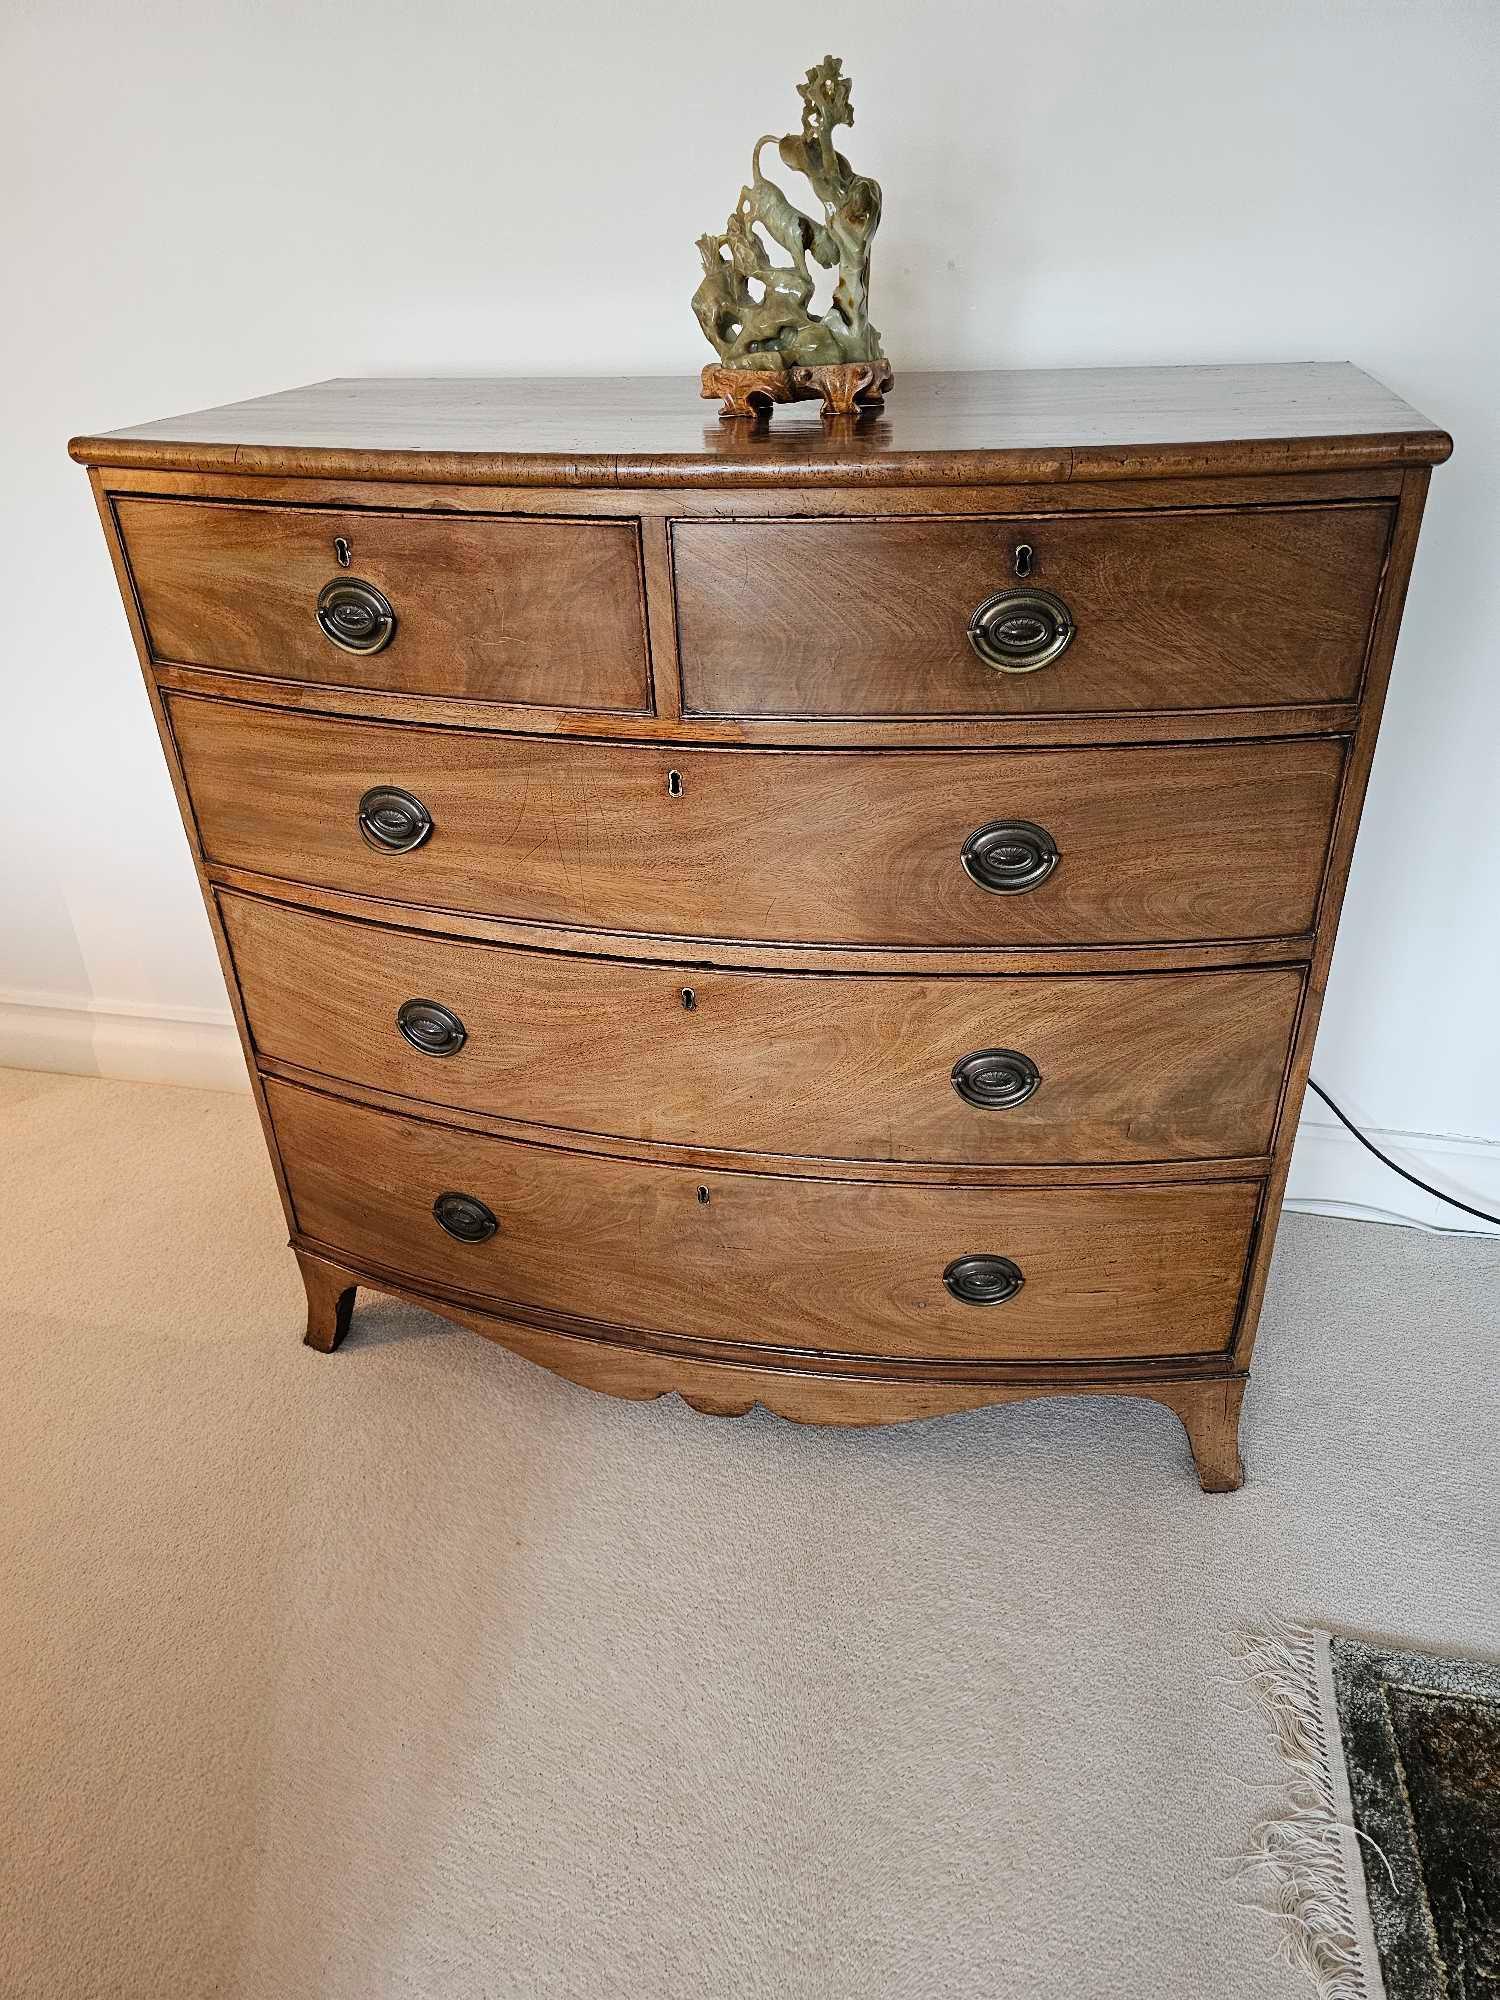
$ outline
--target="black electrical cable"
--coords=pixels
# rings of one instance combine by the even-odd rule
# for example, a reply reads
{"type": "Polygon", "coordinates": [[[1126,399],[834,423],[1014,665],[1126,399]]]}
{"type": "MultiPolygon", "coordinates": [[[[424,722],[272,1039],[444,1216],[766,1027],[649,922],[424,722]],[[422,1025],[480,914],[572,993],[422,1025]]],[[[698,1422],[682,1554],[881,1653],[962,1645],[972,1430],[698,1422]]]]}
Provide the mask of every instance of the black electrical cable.
{"type": "Polygon", "coordinates": [[[1500,1226],[1500,1217],[1466,1203],[1432,1186],[1393,1161],[1371,1142],[1316,1081],[1309,1076],[1308,1086],[1328,1107],[1352,1135],[1385,1166],[1400,1177],[1439,1200],[1482,1220],[1500,1226]]]}

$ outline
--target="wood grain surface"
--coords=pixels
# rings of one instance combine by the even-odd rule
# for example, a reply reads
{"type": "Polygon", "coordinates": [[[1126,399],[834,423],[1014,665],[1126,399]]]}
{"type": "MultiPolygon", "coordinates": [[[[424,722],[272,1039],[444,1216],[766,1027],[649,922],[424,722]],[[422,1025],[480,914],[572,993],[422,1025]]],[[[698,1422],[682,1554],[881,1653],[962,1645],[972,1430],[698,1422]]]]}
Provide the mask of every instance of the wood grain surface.
{"type": "Polygon", "coordinates": [[[415,1298],[592,1387],[735,1415],[758,1401],[805,1422],[882,1422],[1060,1390],[1156,1395],[1183,1419],[1207,1488],[1238,1484],[1237,1416],[1430,468],[1452,449],[1447,435],[1352,367],[1292,366],[903,377],[882,415],[833,423],[793,410],[764,425],[718,422],[687,383],[333,382],[73,444],[92,485],[213,923],[308,1296],[310,1342],[337,1346],[363,1283],[415,1298]],[[1013,578],[1019,542],[1077,622],[1070,647],[1036,676],[1000,676],[971,659],[963,633],[973,602],[1013,578]],[[337,535],[398,613],[392,647],[328,664],[310,611],[337,535]],[[963,841],[990,820],[1045,827],[1062,860],[1029,894],[987,895],[959,866],[963,841]],[[987,1113],[955,1095],[953,1062],[975,1048],[1017,1048],[1042,1074],[1025,1104],[987,1113]],[[435,825],[412,853],[377,852],[357,831],[360,794],[378,784],[415,791],[435,825]],[[941,1283],[946,1263],[972,1253],[1015,1258],[1026,1282],[1006,1304],[964,1306],[941,1283]],[[396,1009],[411,998],[453,1006],[466,1030],[456,1057],[420,1055],[397,1032],[396,1009]],[[501,1225],[487,1243],[456,1243],[433,1219],[434,1197],[455,1188],[489,1203],[501,1225]]]}
{"type": "Polygon", "coordinates": [[[635,1336],[622,1341],[608,1328],[521,1306],[468,1305],[409,1285],[378,1265],[355,1270],[298,1241],[296,1255],[308,1297],[308,1346],[330,1355],[346,1335],[358,1285],[413,1301],[583,1387],[634,1402],[653,1402],[674,1393],[701,1416],[745,1417],[758,1407],[794,1422],[856,1428],[870,1424],[897,1424],[1041,1396],[1143,1396],[1164,1405],[1183,1423],[1203,1492],[1233,1492],[1245,1480],[1238,1433],[1245,1374],[1226,1374],[1221,1362],[1097,1362],[1088,1370],[1064,1361],[1047,1370],[1013,1362],[866,1362],[822,1354],[808,1358],[786,1350],[715,1348],[702,1344],[689,1355],[681,1341],[650,1345],[635,1336]]]}
{"type": "Polygon", "coordinates": [[[677,1145],[860,1160],[1056,1164],[1251,1157],[1268,1151],[1303,978],[1298,970],[1049,978],[929,978],[726,972],[489,947],[334,919],[254,898],[219,897],[258,1056],[426,1102],[581,1132],[677,1145]],[[1041,1070],[1041,1086],[1019,1106],[977,1108],[953,1089],[952,1067],[969,1052],[996,1047],[1018,1050],[1041,1070]],[[415,998],[435,1000],[458,1016],[467,1038],[454,1055],[421,1053],[397,1029],[397,1010],[415,998]]]}
{"type": "Polygon", "coordinates": [[[1451,453],[1452,439],[1371,377],[1344,362],[1238,366],[907,373],[879,416],[826,422],[810,406],[779,411],[770,426],[720,421],[701,403],[696,378],[527,380],[346,378],[72,441],[72,456],[89,464],[206,471],[541,486],[837,486],[1251,475],[1437,463],[1451,453]]]}
{"type": "Polygon", "coordinates": [[[356,1261],[376,1260],[413,1281],[670,1335],[839,1353],[1025,1361],[1207,1354],[1228,1347],[1259,1194],[1256,1183],[1225,1182],[1175,1187],[994,1191],[803,1180],[648,1165],[485,1138],[335,1099],[272,1079],[267,1086],[300,1235],[356,1261]],[[1007,1303],[976,1307],[951,1298],[942,1281],[949,1262],[968,1254],[1002,1254],[1022,1268],[1024,1288],[1007,1303]],[[433,1202],[449,1190],[484,1201],[500,1224],[487,1243],[455,1242],[433,1218],[433,1202]]]}
{"type": "Polygon", "coordinates": [[[250,674],[502,703],[636,711],[649,706],[639,532],[634,523],[469,517],[458,521],[420,513],[231,505],[121,498],[115,508],[154,659],[250,674]],[[395,635],[378,653],[350,654],[328,638],[317,624],[314,605],[324,584],[356,576],[385,594],[396,615],[395,635]],[[348,567],[334,554],[336,537],[348,544],[348,567]]]}
{"type": "Polygon", "coordinates": [[[1319,509],[1265,508],[1174,515],[934,520],[676,522],[672,531],[685,707],[691,713],[737,716],[874,716],[1188,710],[1344,701],[1357,695],[1393,514],[1386,505],[1319,509]],[[998,671],[978,658],[966,635],[971,613],[996,592],[1038,587],[1060,598],[1072,614],[1075,633],[1063,654],[1031,673],[998,671]]]}
{"type": "Polygon", "coordinates": [[[1039,945],[1287,936],[1312,926],[1344,750],[1339,740],[1291,738],[1263,744],[1021,752],[785,752],[677,749],[371,725],[173,696],[168,704],[206,854],[210,861],[393,900],[593,927],[710,937],[913,945],[1039,945]],[[971,882],[958,857],[973,831],[999,819],[1035,822],[1051,833],[1063,857],[1049,879],[1027,894],[992,894],[971,882]],[[398,785],[422,799],[436,830],[410,853],[375,852],[358,832],[357,802],[374,785],[398,785]]]}
{"type": "Polygon", "coordinates": [[[357,1285],[414,1301],[580,1385],[627,1400],[655,1400],[674,1393],[699,1414],[737,1419],[757,1407],[797,1423],[851,1428],[913,1421],[997,1403],[1059,1395],[1098,1394],[1149,1398],[1172,1410],[1184,1427],[1204,1492],[1233,1492],[1244,1480],[1237,1425],[1246,1380],[1217,1361],[1066,1364],[1047,1369],[1005,1363],[863,1361],[826,1355],[803,1357],[786,1350],[724,1348],[701,1342],[689,1356],[684,1343],[658,1344],[524,1307],[469,1304],[407,1284],[379,1266],[356,1269],[298,1241],[295,1250],[309,1301],[307,1344],[325,1353],[334,1351],[347,1333],[357,1285]]]}
{"type": "Polygon", "coordinates": [[[261,899],[293,901],[300,907],[357,922],[482,943],[619,960],[735,970],[850,974],[895,972],[947,976],[1159,972],[1304,964],[1315,941],[1311,933],[1261,939],[1150,945],[1019,947],[1013,945],[894,948],[880,945],[776,944],[759,941],[692,939],[688,951],[682,939],[646,932],[608,931],[392,902],[309,883],[281,884],[249,870],[206,862],[205,877],[212,887],[261,899]]]}

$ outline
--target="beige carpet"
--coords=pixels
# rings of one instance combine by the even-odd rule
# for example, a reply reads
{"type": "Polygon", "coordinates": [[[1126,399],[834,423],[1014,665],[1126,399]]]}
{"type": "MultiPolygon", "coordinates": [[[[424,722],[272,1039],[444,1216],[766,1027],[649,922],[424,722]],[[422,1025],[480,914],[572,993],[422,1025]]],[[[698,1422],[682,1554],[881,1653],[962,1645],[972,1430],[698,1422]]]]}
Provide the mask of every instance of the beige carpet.
{"type": "Polygon", "coordinates": [[[1439,1648],[1500,1650],[1499,1243],[1297,1217],[1284,1230],[1245,1427],[1250,1482],[1237,1497],[1201,1497],[1175,1420],[1144,1402],[1039,1403],[876,1433],[816,1433],[758,1415],[735,1425],[591,1396],[420,1312],[374,1303],[333,1359],[300,1346],[300,1291],[247,1099],[0,1071],[4,1348],[0,1472],[5,1558],[0,1618],[0,1991],[7,2000],[524,2000],[909,2000],[1281,2000],[1305,1989],[1273,1963],[1274,1927],[1238,1907],[1224,1867],[1279,1774],[1258,1722],[1226,1674],[1225,1635],[1268,1609],[1439,1648]]]}

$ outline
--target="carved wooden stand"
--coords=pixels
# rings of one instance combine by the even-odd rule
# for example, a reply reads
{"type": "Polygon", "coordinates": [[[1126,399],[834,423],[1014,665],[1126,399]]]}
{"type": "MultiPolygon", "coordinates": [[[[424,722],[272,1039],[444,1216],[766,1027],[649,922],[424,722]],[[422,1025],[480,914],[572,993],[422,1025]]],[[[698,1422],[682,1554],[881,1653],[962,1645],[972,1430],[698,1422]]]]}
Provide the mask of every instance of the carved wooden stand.
{"type": "Polygon", "coordinates": [[[359,1284],[404,1299],[489,1338],[576,1384],[629,1400],[654,1400],[673,1392],[700,1415],[741,1418],[758,1405],[793,1422],[851,1428],[914,1420],[1012,1401],[1082,1393],[1146,1397],[1173,1410],[1185,1429],[1202,1489],[1211,1493],[1234,1491],[1244,1480],[1237,1430],[1245,1377],[1079,1382],[1075,1379],[965,1385],[947,1380],[891,1382],[765,1363],[753,1366],[704,1361],[602,1337],[597,1328],[549,1314],[544,1325],[408,1290],[381,1274],[362,1274],[293,1244],[309,1303],[305,1344],[331,1354],[346,1337],[359,1284]]]}
{"type": "Polygon", "coordinates": [[[821,399],[824,417],[843,416],[880,408],[895,379],[889,362],[879,361],[794,367],[789,369],[751,370],[708,363],[701,372],[701,395],[706,399],[722,398],[721,417],[767,418],[776,403],[821,399]]]}

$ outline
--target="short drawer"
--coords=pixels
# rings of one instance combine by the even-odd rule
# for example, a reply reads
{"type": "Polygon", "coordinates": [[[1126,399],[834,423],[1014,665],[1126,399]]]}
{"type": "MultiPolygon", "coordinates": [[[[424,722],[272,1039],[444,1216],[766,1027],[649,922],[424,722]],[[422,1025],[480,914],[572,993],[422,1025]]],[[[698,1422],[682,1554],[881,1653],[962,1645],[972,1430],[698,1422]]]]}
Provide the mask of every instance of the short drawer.
{"type": "Polygon", "coordinates": [[[684,700],[688,713],[733,716],[930,716],[1198,710],[1343,702],[1358,696],[1393,516],[1385,505],[966,520],[677,521],[673,541],[684,700]],[[1005,664],[982,659],[968,633],[978,616],[983,644],[1005,664]]]}
{"type": "Polygon", "coordinates": [[[515,704],[636,712],[649,706],[639,535],[635,523],[371,511],[124,498],[114,505],[152,655],[157,660],[291,680],[515,704]]]}
{"type": "Polygon", "coordinates": [[[1026,1362],[1220,1352],[1229,1344],[1260,1191],[1253,1181],[1127,1188],[942,1188],[703,1172],[485,1138],[270,1080],[267,1093],[300,1233],[349,1260],[386,1269],[413,1283],[670,1336],[755,1343],[833,1353],[1026,1362]]]}
{"type": "Polygon", "coordinates": [[[1242,1157],[1268,1152],[1302,981],[1288,969],[1100,976],[948,978],[718,971],[493,947],[348,921],[222,892],[219,900],[258,1056],[442,1106],[586,1133],[712,1149],[878,1161],[1061,1164],[1242,1157]]]}
{"type": "Polygon", "coordinates": [[[704,750],[338,721],[241,704],[174,696],[170,713],[208,861],[387,900],[611,931],[759,941],[966,947],[1252,939],[1304,934],[1313,924],[1344,753],[1340,738],[1099,750],[887,752],[704,750]]]}

